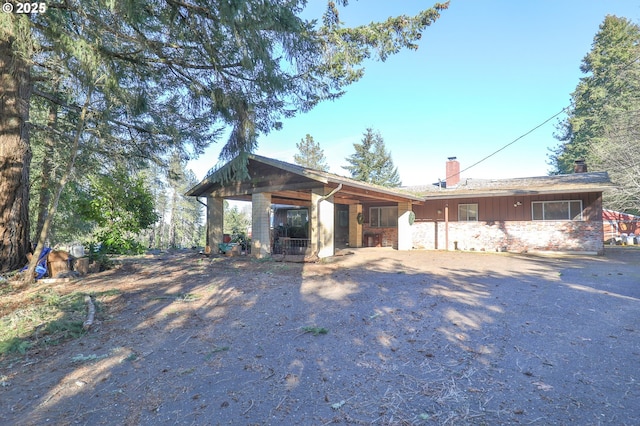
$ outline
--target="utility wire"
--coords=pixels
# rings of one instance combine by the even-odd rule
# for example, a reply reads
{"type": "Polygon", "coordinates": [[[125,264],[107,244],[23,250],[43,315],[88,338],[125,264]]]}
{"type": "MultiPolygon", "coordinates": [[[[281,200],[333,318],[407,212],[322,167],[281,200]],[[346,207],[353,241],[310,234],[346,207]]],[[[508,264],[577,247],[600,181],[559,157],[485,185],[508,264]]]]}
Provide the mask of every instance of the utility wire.
{"type": "Polygon", "coordinates": [[[555,114],[536,126],[502,147],[478,161],[469,166],[457,173],[451,176],[447,177],[447,179],[454,176],[458,175],[468,170],[486,160],[507,148],[533,132],[569,109],[569,107],[565,107],[560,111],[555,114]]]}
{"type": "MultiPolygon", "coordinates": [[[[569,110],[571,106],[567,106],[541,123],[531,129],[507,144],[485,157],[462,170],[452,175],[445,178],[445,181],[450,178],[457,176],[481,163],[512,145],[546,124],[563,113],[569,110]]],[[[626,69],[632,65],[640,59],[640,56],[638,56],[619,67],[618,72],[626,69]]],[[[587,86],[587,90],[580,95],[584,97],[592,88],[587,86]]],[[[613,93],[609,93],[606,96],[607,99],[613,93]]],[[[602,81],[602,78],[597,79],[602,81]]],[[[622,89],[618,89],[619,92],[622,89]]]]}

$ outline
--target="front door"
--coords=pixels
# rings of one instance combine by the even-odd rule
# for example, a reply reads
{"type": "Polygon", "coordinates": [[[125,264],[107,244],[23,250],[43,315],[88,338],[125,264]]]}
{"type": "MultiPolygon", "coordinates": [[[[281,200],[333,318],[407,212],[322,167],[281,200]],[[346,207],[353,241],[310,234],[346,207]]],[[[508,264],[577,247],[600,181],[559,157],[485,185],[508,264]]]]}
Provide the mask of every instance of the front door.
{"type": "Polygon", "coordinates": [[[336,204],[335,209],[334,235],[335,237],[334,242],[335,248],[344,248],[348,246],[349,236],[349,209],[348,205],[336,204]]]}

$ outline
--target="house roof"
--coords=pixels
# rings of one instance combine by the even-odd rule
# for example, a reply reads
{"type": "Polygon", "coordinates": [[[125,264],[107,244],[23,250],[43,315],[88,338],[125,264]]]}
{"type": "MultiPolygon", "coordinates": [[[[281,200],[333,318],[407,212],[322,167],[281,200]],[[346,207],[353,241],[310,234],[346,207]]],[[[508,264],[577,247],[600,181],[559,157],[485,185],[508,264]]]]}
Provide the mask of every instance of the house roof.
{"type": "Polygon", "coordinates": [[[307,205],[311,199],[311,189],[322,188],[326,191],[340,188],[334,195],[334,201],[339,204],[349,204],[379,202],[396,202],[407,201],[415,203],[428,200],[483,197],[569,193],[601,192],[613,188],[607,172],[594,172],[547,176],[505,179],[465,179],[454,188],[441,188],[431,185],[391,188],[370,184],[334,174],[317,170],[254,154],[241,154],[233,160],[213,170],[199,183],[187,192],[187,196],[212,196],[240,200],[250,200],[253,193],[265,192],[272,193],[272,203],[295,205],[307,205]]]}
{"type": "Polygon", "coordinates": [[[310,192],[312,188],[326,187],[330,189],[341,188],[334,195],[335,202],[341,204],[353,204],[362,202],[387,201],[406,201],[415,202],[422,201],[422,197],[402,189],[389,188],[377,185],[370,184],[334,174],[304,167],[278,160],[253,154],[243,154],[244,158],[240,156],[226,164],[212,171],[198,184],[189,190],[185,195],[192,196],[205,196],[210,195],[239,200],[250,200],[253,193],[262,192],[272,193],[272,202],[277,203],[287,204],[308,203],[311,198],[310,192]],[[234,169],[243,158],[247,160],[246,167],[249,176],[243,176],[234,169]]]}
{"type": "Polygon", "coordinates": [[[489,197],[519,195],[532,195],[562,193],[572,193],[599,192],[613,188],[607,172],[590,172],[548,176],[503,179],[464,179],[454,188],[442,188],[432,185],[405,187],[405,189],[424,196],[424,200],[478,197],[489,197]]]}

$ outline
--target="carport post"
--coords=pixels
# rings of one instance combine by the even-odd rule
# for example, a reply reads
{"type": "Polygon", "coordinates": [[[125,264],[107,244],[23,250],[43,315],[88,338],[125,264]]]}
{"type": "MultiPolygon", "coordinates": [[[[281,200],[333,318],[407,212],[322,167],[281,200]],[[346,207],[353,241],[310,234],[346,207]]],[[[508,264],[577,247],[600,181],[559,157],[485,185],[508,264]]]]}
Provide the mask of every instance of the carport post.
{"type": "Polygon", "coordinates": [[[224,207],[224,200],[223,198],[208,196],[207,199],[207,211],[208,233],[209,253],[218,253],[218,244],[223,242],[223,229],[224,207]]]}
{"type": "Polygon", "coordinates": [[[412,231],[412,227],[410,223],[410,217],[412,210],[412,203],[408,200],[403,202],[398,202],[398,250],[411,250],[413,246],[412,231]]]}
{"type": "Polygon", "coordinates": [[[316,253],[319,258],[329,257],[334,255],[334,209],[333,194],[336,190],[331,191],[329,194],[325,195],[326,189],[324,187],[311,189],[311,210],[310,227],[312,251],[316,253]]]}
{"type": "Polygon", "coordinates": [[[271,240],[270,225],[271,193],[252,193],[252,250],[251,252],[254,257],[261,258],[267,257],[271,255],[271,240]]]}

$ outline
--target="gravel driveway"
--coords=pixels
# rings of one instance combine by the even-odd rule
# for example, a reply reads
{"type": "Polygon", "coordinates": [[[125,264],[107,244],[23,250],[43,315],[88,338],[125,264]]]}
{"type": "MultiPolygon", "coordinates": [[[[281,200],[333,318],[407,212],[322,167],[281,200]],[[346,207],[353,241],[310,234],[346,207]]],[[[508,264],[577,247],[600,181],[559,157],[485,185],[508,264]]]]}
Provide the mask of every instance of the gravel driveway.
{"type": "Polygon", "coordinates": [[[0,424],[320,425],[327,424],[398,425],[597,424],[640,425],[640,249],[613,247],[603,257],[546,257],[497,253],[432,252],[365,249],[318,264],[301,264],[234,258],[201,258],[189,251],[126,260],[119,269],[90,276],[79,282],[62,285],[66,291],[89,291],[102,293],[97,323],[86,336],[3,366],[0,375],[6,378],[0,390],[0,424]]]}

